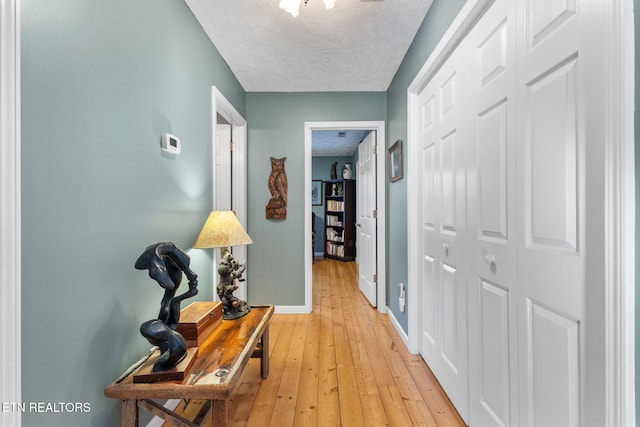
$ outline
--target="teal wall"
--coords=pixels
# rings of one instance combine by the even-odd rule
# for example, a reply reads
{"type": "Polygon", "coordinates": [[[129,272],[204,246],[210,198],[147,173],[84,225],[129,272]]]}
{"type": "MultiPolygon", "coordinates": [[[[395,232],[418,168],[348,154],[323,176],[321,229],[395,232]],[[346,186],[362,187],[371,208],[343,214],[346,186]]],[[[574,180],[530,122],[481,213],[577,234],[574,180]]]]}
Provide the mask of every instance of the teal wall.
{"type": "Polygon", "coordinates": [[[640,102],[640,32],[640,19],[638,11],[640,11],[640,0],[633,0],[634,9],[635,43],[635,104],[636,112],[634,118],[635,147],[636,183],[636,250],[635,254],[636,258],[635,267],[636,265],[635,322],[635,346],[636,386],[636,426],[640,426],[640,375],[637,371],[640,364],[640,237],[640,148],[640,114],[638,114],[637,107],[640,102]]]}
{"type": "Polygon", "coordinates": [[[346,92],[338,93],[322,92],[318,93],[246,93],[246,117],[248,124],[248,187],[247,226],[254,243],[248,247],[248,264],[247,273],[249,286],[248,299],[251,304],[275,304],[285,306],[304,306],[304,200],[304,123],[308,121],[386,121],[386,94],[382,92],[346,92]],[[285,168],[288,180],[288,204],[286,221],[265,220],[265,207],[270,197],[267,182],[271,169],[269,157],[286,157],[285,168]]]}
{"type": "MultiPolygon", "coordinates": [[[[160,241],[171,241],[188,251],[212,206],[211,168],[211,85],[217,86],[242,114],[245,110],[245,93],[182,0],[22,0],[21,5],[22,83],[22,370],[22,402],[88,402],[92,410],[87,414],[24,414],[23,426],[114,426],[119,416],[119,402],[104,397],[103,388],[152,347],[137,330],[142,322],[157,316],[162,290],[145,272],[133,269],[134,262],[147,245],[160,241]],[[159,145],[160,134],[168,131],[182,137],[183,153],[177,157],[161,153],[159,145]]],[[[191,250],[192,268],[200,275],[199,299],[212,299],[211,250],[191,250]]]]}
{"type": "MultiPolygon", "coordinates": [[[[407,133],[407,89],[464,4],[465,0],[434,0],[430,9],[387,92],[387,143],[390,147],[397,139],[403,140],[403,149],[406,154],[407,133]]],[[[405,332],[408,332],[408,313],[399,311],[397,292],[397,284],[403,282],[406,286],[408,279],[407,252],[407,197],[417,197],[417,195],[408,195],[406,180],[406,155],[403,158],[405,174],[405,179],[387,184],[387,300],[389,307],[405,332]]],[[[407,292],[407,299],[414,297],[407,292]]]]}

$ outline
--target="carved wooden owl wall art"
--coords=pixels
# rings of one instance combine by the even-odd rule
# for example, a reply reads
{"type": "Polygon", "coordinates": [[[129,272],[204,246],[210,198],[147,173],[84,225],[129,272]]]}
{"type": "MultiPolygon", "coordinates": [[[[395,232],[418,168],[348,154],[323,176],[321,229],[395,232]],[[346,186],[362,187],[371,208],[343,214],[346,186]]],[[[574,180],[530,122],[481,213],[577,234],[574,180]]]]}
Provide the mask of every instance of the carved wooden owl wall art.
{"type": "Polygon", "coordinates": [[[271,198],[266,207],[266,218],[269,219],[282,220],[286,219],[286,212],[288,183],[284,165],[286,157],[280,158],[278,159],[271,157],[271,167],[272,169],[268,181],[268,186],[271,194],[271,198]]]}

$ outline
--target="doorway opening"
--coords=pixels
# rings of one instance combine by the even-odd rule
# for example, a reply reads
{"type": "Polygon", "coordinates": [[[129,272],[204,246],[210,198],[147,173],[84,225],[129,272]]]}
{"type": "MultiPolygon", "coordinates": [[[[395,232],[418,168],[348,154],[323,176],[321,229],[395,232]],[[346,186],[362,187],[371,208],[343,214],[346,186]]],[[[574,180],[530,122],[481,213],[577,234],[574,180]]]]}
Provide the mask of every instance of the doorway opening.
{"type": "MultiPolygon", "coordinates": [[[[212,175],[214,193],[212,210],[233,210],[241,224],[246,228],[246,195],[247,191],[246,176],[246,157],[247,123],[244,118],[214,85],[212,91],[212,126],[213,144],[212,175]]],[[[244,263],[247,259],[247,246],[238,246],[233,248],[234,257],[244,263]]],[[[235,296],[246,301],[248,281],[238,282],[239,287],[235,292],[235,296]]],[[[215,250],[213,256],[213,261],[212,265],[213,273],[212,277],[217,277],[217,266],[219,262],[219,251],[215,250]]]]}
{"type": "MultiPolygon", "coordinates": [[[[330,162],[319,160],[316,167],[323,169],[314,173],[313,159],[314,137],[318,140],[324,140],[328,133],[337,136],[337,132],[342,132],[355,138],[359,135],[364,138],[373,134],[373,162],[375,172],[371,177],[373,192],[372,198],[375,205],[375,212],[370,212],[370,216],[376,216],[373,225],[373,233],[376,237],[375,242],[365,246],[367,242],[362,241],[355,244],[358,249],[355,258],[359,264],[363,261],[362,255],[368,254],[370,259],[375,259],[369,268],[375,271],[375,283],[373,303],[380,312],[386,312],[385,253],[386,244],[385,201],[386,194],[385,171],[385,124],[381,121],[359,122],[340,121],[336,122],[305,122],[305,292],[305,312],[312,312],[312,267],[314,255],[324,255],[326,248],[324,220],[324,197],[327,179],[331,178],[330,173],[331,167],[336,161],[336,178],[342,179],[342,170],[345,163],[351,163],[353,170],[352,178],[358,182],[358,159],[357,148],[349,155],[338,156],[330,162]],[[316,218],[315,229],[315,246],[312,225],[314,213],[316,218]],[[317,188],[322,188],[322,195],[317,193],[317,188]]],[[[359,204],[364,205],[361,199],[356,195],[359,204]]]]}

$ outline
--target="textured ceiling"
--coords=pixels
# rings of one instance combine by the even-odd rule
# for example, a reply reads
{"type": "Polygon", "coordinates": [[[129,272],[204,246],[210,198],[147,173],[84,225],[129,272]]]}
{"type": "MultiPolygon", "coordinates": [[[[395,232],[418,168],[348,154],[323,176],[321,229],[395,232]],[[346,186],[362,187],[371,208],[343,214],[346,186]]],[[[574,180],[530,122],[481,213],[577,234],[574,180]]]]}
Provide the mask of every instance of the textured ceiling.
{"type": "Polygon", "coordinates": [[[245,90],[249,92],[380,91],[386,91],[424,18],[433,0],[337,0],[334,8],[326,10],[321,0],[310,0],[307,6],[301,5],[299,17],[294,17],[279,8],[279,0],[184,0],[192,11],[245,90]]]}
{"type": "Polygon", "coordinates": [[[358,145],[371,130],[312,130],[312,156],[344,156],[349,157],[353,155],[358,145]]]}

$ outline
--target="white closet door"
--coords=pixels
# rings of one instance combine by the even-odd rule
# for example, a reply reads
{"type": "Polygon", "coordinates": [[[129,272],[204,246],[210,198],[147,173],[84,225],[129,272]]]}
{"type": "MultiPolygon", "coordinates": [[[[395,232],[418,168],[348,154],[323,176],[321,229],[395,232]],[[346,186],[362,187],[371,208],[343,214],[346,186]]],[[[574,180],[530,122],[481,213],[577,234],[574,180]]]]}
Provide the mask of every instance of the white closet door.
{"type": "Polygon", "coordinates": [[[414,143],[419,146],[418,183],[422,203],[415,227],[420,234],[420,245],[409,255],[420,260],[416,281],[421,297],[420,351],[465,421],[475,426],[571,427],[607,425],[608,396],[607,357],[606,272],[607,178],[607,87],[606,34],[597,33],[611,18],[607,2],[584,0],[496,0],[420,94],[413,115],[419,123],[414,143]]]}
{"type": "Polygon", "coordinates": [[[518,32],[518,115],[519,119],[517,164],[518,208],[518,254],[520,365],[520,426],[554,426],[605,425],[602,409],[605,403],[603,336],[602,299],[598,300],[604,285],[604,251],[602,246],[604,201],[602,184],[604,176],[601,131],[605,109],[602,105],[587,105],[602,93],[602,85],[588,79],[589,74],[600,67],[598,57],[604,58],[604,51],[598,47],[597,36],[590,40],[589,33],[598,28],[598,14],[592,1],[566,0],[518,1],[519,19],[523,24],[518,32]],[[591,323],[586,316],[589,308],[594,315],[591,323]],[[584,417],[585,411],[592,412],[596,417],[584,417]],[[596,350],[592,353],[585,350],[589,344],[596,350]],[[597,261],[588,265],[587,256],[597,261]],[[593,179],[593,185],[587,187],[588,179],[593,179]]]}
{"type": "Polygon", "coordinates": [[[516,136],[515,8],[514,1],[497,0],[469,34],[463,48],[471,61],[468,78],[468,195],[467,199],[468,225],[469,349],[470,381],[470,423],[475,426],[518,426],[518,368],[516,250],[516,187],[515,176],[516,136]]]}
{"type": "Polygon", "coordinates": [[[421,267],[420,280],[422,304],[421,353],[463,418],[467,419],[468,413],[467,320],[467,296],[465,270],[465,153],[463,148],[464,132],[463,126],[465,82],[461,75],[461,55],[455,52],[419,96],[422,135],[420,139],[421,155],[421,178],[419,183],[422,204],[421,221],[421,267]]]}

